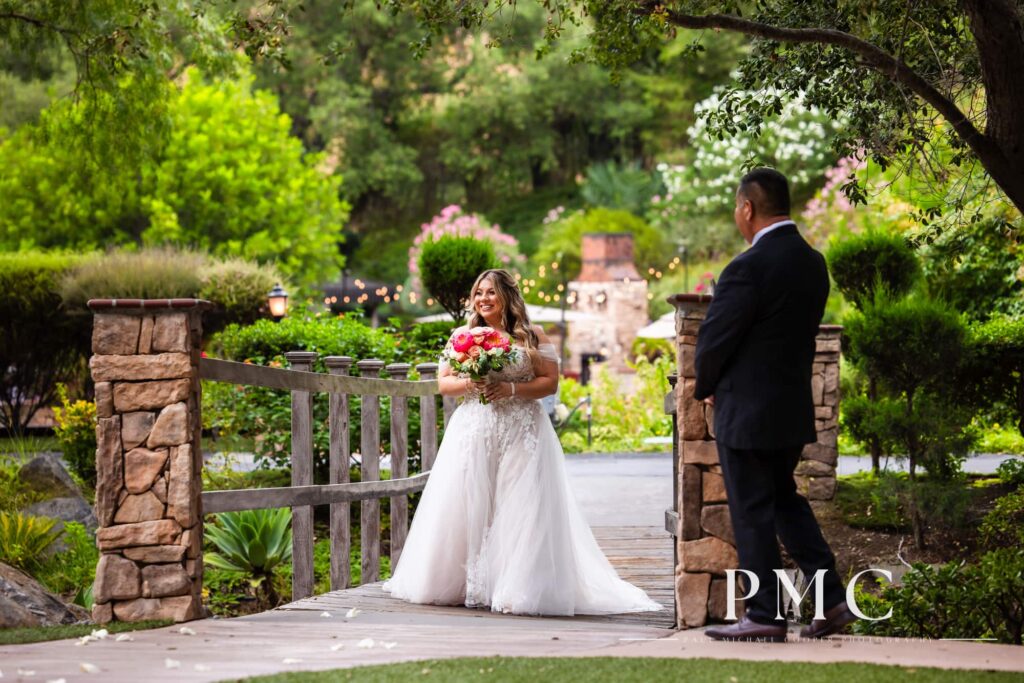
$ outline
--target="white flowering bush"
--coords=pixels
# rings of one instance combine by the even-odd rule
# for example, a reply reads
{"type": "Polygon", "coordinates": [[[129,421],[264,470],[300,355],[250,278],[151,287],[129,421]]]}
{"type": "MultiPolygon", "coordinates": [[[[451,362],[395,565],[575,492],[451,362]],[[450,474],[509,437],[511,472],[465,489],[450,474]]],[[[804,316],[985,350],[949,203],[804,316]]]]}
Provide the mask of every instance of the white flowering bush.
{"type": "Polygon", "coordinates": [[[788,177],[795,211],[812,194],[836,159],[829,143],[838,126],[816,108],[807,108],[798,100],[789,101],[777,115],[767,116],[759,138],[737,137],[719,139],[708,132],[706,118],[721,105],[720,94],[715,94],[696,105],[697,121],[688,131],[689,144],[687,162],[680,164],[657,164],[666,188],[666,194],[653,196],[647,216],[649,222],[673,238],[683,242],[693,255],[713,257],[736,246],[739,239],[732,220],[736,187],[746,168],[756,165],[775,167],[788,177]]]}

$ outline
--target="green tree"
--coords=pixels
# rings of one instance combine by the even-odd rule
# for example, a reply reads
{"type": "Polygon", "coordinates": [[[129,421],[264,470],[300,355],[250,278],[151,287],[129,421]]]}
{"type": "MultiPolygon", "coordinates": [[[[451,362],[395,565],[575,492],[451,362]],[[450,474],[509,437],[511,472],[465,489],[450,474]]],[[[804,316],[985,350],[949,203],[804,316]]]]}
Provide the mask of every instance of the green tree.
{"type": "MultiPolygon", "coordinates": [[[[581,57],[621,70],[681,28],[737,32],[752,39],[752,49],[738,69],[737,89],[731,91],[709,121],[722,133],[758,133],[767,113],[780,110],[784,101],[804,94],[808,103],[848,123],[836,140],[841,155],[864,148],[879,161],[925,161],[927,153],[919,144],[939,119],[951,129],[958,151],[954,163],[967,170],[975,158],[1018,209],[1024,209],[1024,129],[1017,123],[1024,99],[1024,8],[1017,0],[938,0],[926,3],[880,0],[867,6],[857,3],[813,3],[791,0],[749,5],[728,0],[675,0],[670,2],[570,0],[540,3],[550,15],[544,30],[550,44],[563,39],[569,27],[591,17],[595,25],[581,57]],[[777,88],[776,94],[765,93],[765,87],[777,88]],[[985,122],[983,131],[974,123],[979,119],[985,122]]],[[[425,43],[440,26],[478,27],[498,16],[513,16],[518,0],[434,0],[430,2],[385,0],[384,9],[412,14],[425,29],[425,43]]]]}
{"type": "Polygon", "coordinates": [[[301,142],[290,135],[290,122],[268,92],[252,91],[248,78],[207,84],[192,70],[180,92],[169,86],[165,103],[170,126],[157,151],[147,158],[119,157],[116,163],[104,164],[88,151],[94,143],[77,121],[84,114],[83,105],[60,101],[45,112],[39,126],[25,127],[0,144],[0,193],[8,200],[0,204],[0,245],[9,249],[29,247],[90,249],[113,244],[175,244],[197,247],[219,255],[278,262],[282,271],[301,283],[320,282],[335,275],[343,263],[338,248],[347,207],[338,199],[339,178],[320,171],[321,156],[304,154],[301,142]]]}

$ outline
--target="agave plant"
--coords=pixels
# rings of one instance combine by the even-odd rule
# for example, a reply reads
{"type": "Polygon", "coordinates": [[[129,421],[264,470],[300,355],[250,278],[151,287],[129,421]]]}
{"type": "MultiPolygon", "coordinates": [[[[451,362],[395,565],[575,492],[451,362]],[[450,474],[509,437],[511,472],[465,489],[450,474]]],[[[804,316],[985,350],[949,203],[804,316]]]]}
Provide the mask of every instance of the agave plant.
{"type": "Polygon", "coordinates": [[[61,534],[52,530],[57,520],[41,517],[28,516],[16,513],[0,513],[0,561],[25,570],[30,570],[38,567],[45,551],[61,534]]]}
{"type": "Polygon", "coordinates": [[[216,547],[218,551],[205,553],[205,563],[214,568],[248,575],[263,604],[276,607],[280,599],[273,585],[274,570],[292,559],[292,533],[290,527],[290,510],[287,508],[225,512],[217,516],[217,524],[205,527],[206,536],[216,547]]]}

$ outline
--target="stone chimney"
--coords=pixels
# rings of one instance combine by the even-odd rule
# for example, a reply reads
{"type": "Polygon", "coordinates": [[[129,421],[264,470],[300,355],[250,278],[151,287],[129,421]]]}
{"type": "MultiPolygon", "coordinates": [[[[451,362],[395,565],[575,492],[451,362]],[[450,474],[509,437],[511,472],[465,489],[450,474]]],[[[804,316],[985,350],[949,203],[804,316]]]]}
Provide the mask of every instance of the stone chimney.
{"type": "Polygon", "coordinates": [[[628,359],[636,331],[648,323],[648,299],[647,282],[639,274],[634,263],[634,246],[633,235],[628,233],[593,233],[583,235],[581,248],[582,266],[580,276],[568,284],[569,302],[574,310],[592,315],[593,319],[585,323],[575,323],[571,329],[567,342],[569,353],[568,367],[575,371],[582,371],[582,360],[585,355],[598,355],[608,362],[610,368],[618,372],[629,372],[628,359]]]}
{"type": "Polygon", "coordinates": [[[592,233],[582,235],[582,267],[578,282],[605,282],[628,279],[641,279],[634,263],[634,242],[633,235],[629,233],[592,233]]]}

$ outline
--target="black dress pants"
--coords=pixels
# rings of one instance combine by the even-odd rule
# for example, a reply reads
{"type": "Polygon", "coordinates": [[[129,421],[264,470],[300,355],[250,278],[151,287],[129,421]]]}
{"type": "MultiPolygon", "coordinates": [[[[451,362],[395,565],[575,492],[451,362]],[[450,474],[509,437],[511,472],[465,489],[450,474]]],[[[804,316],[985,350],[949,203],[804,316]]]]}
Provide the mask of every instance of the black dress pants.
{"type": "MultiPolygon", "coordinates": [[[[797,491],[793,475],[803,447],[774,450],[756,450],[734,449],[719,443],[717,447],[727,493],[740,567],[755,574],[760,583],[757,593],[745,601],[747,616],[753,621],[767,624],[776,623],[776,615],[781,613],[781,596],[774,569],[783,569],[778,539],[809,580],[820,569],[825,569],[823,610],[827,610],[845,600],[845,591],[836,570],[834,556],[823,536],[809,503],[797,491]]],[[[809,601],[814,595],[813,590],[808,596],[809,601]]]]}

